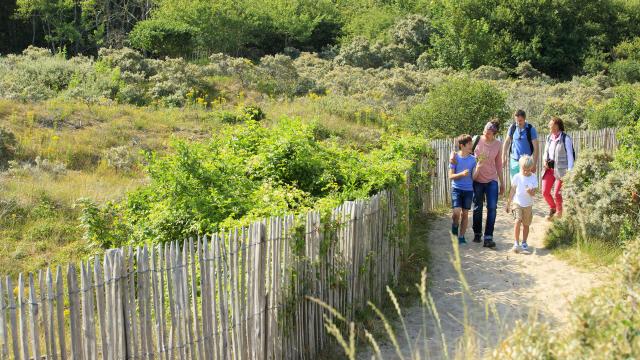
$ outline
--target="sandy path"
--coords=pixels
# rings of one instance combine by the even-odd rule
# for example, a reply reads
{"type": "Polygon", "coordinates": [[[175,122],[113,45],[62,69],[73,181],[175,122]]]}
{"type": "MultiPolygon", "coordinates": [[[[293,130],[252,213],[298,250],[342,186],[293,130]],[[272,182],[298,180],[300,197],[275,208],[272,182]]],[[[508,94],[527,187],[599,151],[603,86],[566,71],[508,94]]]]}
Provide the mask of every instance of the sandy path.
{"type": "MultiPolygon", "coordinates": [[[[477,339],[478,357],[493,348],[506,328],[511,328],[517,319],[525,319],[535,310],[541,318],[560,324],[566,319],[569,302],[602,281],[602,277],[576,268],[556,258],[543,248],[543,235],[549,223],[543,218],[545,209],[539,199],[534,211],[534,220],[529,238],[532,251],[531,255],[515,254],[510,251],[513,241],[511,215],[507,215],[500,204],[494,237],[497,244],[497,250],[490,250],[470,241],[473,237],[472,229],[467,229],[466,236],[469,243],[460,248],[461,261],[464,274],[471,289],[472,299],[468,300],[469,317],[477,339]],[[493,315],[486,319],[486,306],[489,302],[494,304],[499,320],[493,315]]],[[[428,240],[432,258],[429,274],[429,290],[433,297],[440,315],[450,357],[455,358],[457,345],[463,334],[463,327],[459,324],[464,319],[459,277],[450,260],[453,250],[450,238],[450,217],[443,216],[432,223],[428,240]]],[[[422,308],[417,306],[403,309],[412,342],[420,347],[424,347],[422,308]]],[[[432,359],[443,358],[440,336],[430,319],[427,331],[427,339],[432,359]]],[[[387,341],[380,344],[384,360],[397,358],[394,348],[387,341]]],[[[398,322],[397,332],[407,358],[410,353],[398,322]]],[[[367,348],[359,354],[360,359],[370,359],[372,354],[367,348]]]]}

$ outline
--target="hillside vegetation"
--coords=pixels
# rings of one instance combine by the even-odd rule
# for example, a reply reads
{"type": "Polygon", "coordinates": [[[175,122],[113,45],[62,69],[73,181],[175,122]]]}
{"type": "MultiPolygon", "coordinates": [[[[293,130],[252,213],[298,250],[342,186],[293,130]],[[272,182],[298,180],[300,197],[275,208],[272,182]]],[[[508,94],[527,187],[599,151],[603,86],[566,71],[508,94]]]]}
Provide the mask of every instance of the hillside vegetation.
{"type": "Polygon", "coordinates": [[[219,54],[195,63],[179,59],[147,59],[136,51],[103,49],[97,59],[80,56],[69,59],[40,48],[28,48],[23,54],[0,57],[0,99],[3,202],[2,225],[5,268],[18,271],[71,259],[107,247],[148,240],[163,241],[286,211],[297,211],[320,206],[329,207],[347,199],[365,196],[401,181],[412,160],[426,151],[426,138],[454,136],[462,132],[479,133],[486,119],[496,117],[506,122],[513,108],[527,108],[530,121],[541,127],[551,115],[561,115],[571,129],[634,126],[636,120],[639,86],[614,80],[610,75],[581,76],[566,82],[553,81],[531,67],[514,79],[498,68],[484,67],[471,71],[406,67],[363,69],[310,54],[265,56],[259,63],[219,54]]]}

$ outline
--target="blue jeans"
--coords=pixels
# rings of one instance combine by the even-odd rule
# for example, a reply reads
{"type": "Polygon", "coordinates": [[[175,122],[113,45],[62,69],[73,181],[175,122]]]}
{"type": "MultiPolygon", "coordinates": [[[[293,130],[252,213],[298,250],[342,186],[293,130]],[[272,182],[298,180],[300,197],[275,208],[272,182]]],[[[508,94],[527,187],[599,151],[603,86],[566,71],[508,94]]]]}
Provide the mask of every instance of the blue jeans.
{"type": "Polygon", "coordinates": [[[482,235],[482,220],[483,204],[486,195],[487,209],[487,215],[484,235],[484,239],[488,240],[493,238],[494,227],[496,218],[499,189],[498,182],[494,180],[487,183],[480,183],[474,181],[473,185],[474,189],[473,208],[473,230],[475,235],[482,235]]]}

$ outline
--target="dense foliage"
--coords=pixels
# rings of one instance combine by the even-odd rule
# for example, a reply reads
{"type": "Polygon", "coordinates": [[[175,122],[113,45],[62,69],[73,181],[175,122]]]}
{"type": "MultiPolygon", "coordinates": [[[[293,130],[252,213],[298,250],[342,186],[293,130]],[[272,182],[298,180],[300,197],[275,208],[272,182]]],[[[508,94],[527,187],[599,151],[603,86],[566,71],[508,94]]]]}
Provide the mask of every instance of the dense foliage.
{"type": "MultiPolygon", "coordinates": [[[[525,62],[518,65],[519,80],[510,79],[506,72],[496,67],[484,66],[472,71],[422,68],[408,64],[403,67],[375,67],[364,70],[362,61],[378,61],[361,52],[347,54],[343,51],[332,59],[326,59],[316,54],[291,51],[289,56],[281,54],[264,56],[257,64],[247,59],[218,54],[196,63],[179,58],[151,59],[132,49],[101,49],[97,59],[81,56],[74,57],[68,60],[45,49],[30,47],[21,54],[0,57],[0,97],[19,100],[77,99],[90,104],[115,102],[140,106],[191,107],[215,110],[213,117],[232,123],[242,118],[224,104],[240,101],[249,93],[257,101],[266,97],[309,105],[321,111],[358,123],[375,124],[383,127],[404,126],[416,132],[429,133],[434,136],[455,136],[461,131],[477,132],[489,117],[507,118],[505,109],[524,108],[529,115],[528,120],[542,127],[551,116],[561,116],[570,129],[611,127],[627,124],[636,112],[637,84],[616,84],[615,79],[603,74],[575,77],[569,82],[555,82],[525,62]],[[358,67],[347,64],[347,59],[359,62],[358,67]],[[450,124],[460,124],[463,119],[463,129],[450,124]]],[[[413,32],[402,32],[395,37],[399,49],[406,44],[417,44],[420,38],[409,36],[413,32]]],[[[422,20],[415,18],[402,26],[406,30],[422,26],[422,20]]],[[[417,61],[430,61],[421,55],[417,61]]]]}
{"type": "MultiPolygon", "coordinates": [[[[171,155],[150,157],[148,168],[150,184],[130,194],[124,202],[107,204],[99,209],[89,201],[85,201],[82,222],[88,239],[106,247],[121,244],[125,241],[166,241],[178,239],[197,233],[207,232],[278,214],[297,213],[311,208],[328,209],[346,200],[367,197],[384,189],[395,187],[406,180],[406,172],[413,172],[415,160],[427,153],[426,141],[416,137],[390,135],[380,139],[379,145],[367,152],[341,146],[318,125],[305,125],[301,121],[283,118],[273,127],[267,128],[255,121],[227,128],[205,143],[177,141],[173,144],[174,151],[171,155]]],[[[414,176],[412,181],[417,182],[422,178],[414,176]]]]}
{"type": "Polygon", "coordinates": [[[13,14],[0,22],[0,48],[0,52],[18,52],[28,45],[46,46],[55,52],[66,50],[75,53],[94,54],[103,46],[121,47],[129,45],[157,56],[172,55],[191,56],[194,51],[247,57],[255,60],[265,55],[285,52],[291,48],[322,53],[329,58],[338,54],[347,64],[366,67],[397,66],[417,64],[424,68],[445,67],[472,69],[485,65],[495,66],[514,73],[520,63],[527,61],[537,69],[556,78],[568,78],[574,74],[607,71],[618,81],[634,82],[640,75],[636,52],[627,51],[637,45],[640,34],[640,4],[636,1],[613,0],[591,1],[470,0],[466,1],[442,0],[375,1],[355,0],[343,1],[277,0],[205,1],[165,0],[143,1],[100,0],[87,2],[16,0],[7,3],[2,15],[13,14]]]}

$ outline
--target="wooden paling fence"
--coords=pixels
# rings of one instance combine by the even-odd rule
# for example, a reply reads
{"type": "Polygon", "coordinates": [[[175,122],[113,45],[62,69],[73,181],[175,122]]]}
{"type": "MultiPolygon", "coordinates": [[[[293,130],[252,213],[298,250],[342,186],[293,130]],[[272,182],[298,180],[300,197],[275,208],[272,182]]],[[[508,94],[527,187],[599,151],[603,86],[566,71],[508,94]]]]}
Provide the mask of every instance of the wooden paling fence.
{"type": "MultiPolygon", "coordinates": [[[[448,177],[448,170],[450,153],[454,150],[454,139],[441,139],[434,140],[431,144],[436,156],[436,166],[432,173],[432,187],[429,193],[428,210],[432,210],[441,206],[450,206],[450,200],[451,182],[448,177]]],[[[609,129],[578,131],[571,131],[567,132],[572,139],[576,150],[576,157],[580,158],[582,150],[587,148],[598,149],[611,153],[617,148],[618,144],[616,136],[616,129],[608,128],[609,129]]],[[[539,149],[541,154],[538,159],[538,169],[543,169],[543,158],[542,153],[544,150],[547,134],[539,133],[538,139],[539,149]]],[[[507,187],[510,183],[510,179],[508,166],[503,169],[503,178],[507,187]]],[[[538,170],[537,174],[540,185],[541,183],[542,171],[538,170]]]]}
{"type": "Polygon", "coordinates": [[[0,359],[307,359],[314,358],[330,341],[323,324],[323,311],[316,303],[307,300],[306,295],[319,298],[350,318],[369,301],[381,301],[386,285],[398,278],[402,237],[395,231],[402,220],[400,206],[393,192],[385,191],[365,201],[347,202],[335,209],[329,219],[322,219],[318,212],[307,213],[303,225],[292,216],[274,217],[241,229],[162,245],[112,249],[88,261],[55,270],[46,269],[34,274],[20,274],[16,280],[8,276],[0,282],[0,359]]]}

